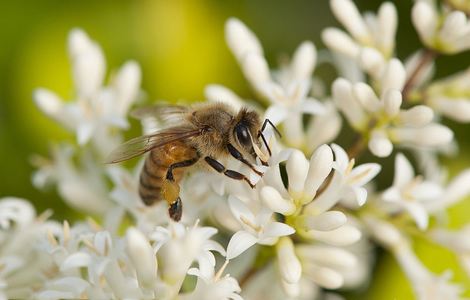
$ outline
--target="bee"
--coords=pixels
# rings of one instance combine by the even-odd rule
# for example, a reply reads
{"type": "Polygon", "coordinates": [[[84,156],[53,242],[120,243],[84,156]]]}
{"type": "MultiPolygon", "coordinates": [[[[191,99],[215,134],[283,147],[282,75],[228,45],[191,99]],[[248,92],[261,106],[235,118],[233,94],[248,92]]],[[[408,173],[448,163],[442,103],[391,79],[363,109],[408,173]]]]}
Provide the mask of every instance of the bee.
{"type": "Polygon", "coordinates": [[[265,166],[271,154],[263,132],[268,123],[279,133],[272,123],[267,119],[262,123],[258,113],[242,107],[238,112],[228,105],[221,103],[204,103],[194,106],[164,106],[160,105],[139,109],[132,114],[140,119],[146,116],[158,116],[172,125],[151,134],[138,137],[127,141],[112,152],[108,158],[107,163],[118,163],[149,152],[145,160],[139,179],[139,194],[144,204],[149,206],[163,199],[168,203],[168,212],[171,219],[177,221],[181,219],[183,206],[179,194],[180,190],[179,183],[183,176],[186,169],[200,162],[205,163],[217,172],[235,180],[245,181],[252,189],[254,186],[247,177],[238,171],[227,169],[218,159],[231,156],[246,165],[261,177],[261,172],[255,168],[256,158],[265,166]],[[261,150],[261,140],[267,149],[267,154],[261,150]]]}

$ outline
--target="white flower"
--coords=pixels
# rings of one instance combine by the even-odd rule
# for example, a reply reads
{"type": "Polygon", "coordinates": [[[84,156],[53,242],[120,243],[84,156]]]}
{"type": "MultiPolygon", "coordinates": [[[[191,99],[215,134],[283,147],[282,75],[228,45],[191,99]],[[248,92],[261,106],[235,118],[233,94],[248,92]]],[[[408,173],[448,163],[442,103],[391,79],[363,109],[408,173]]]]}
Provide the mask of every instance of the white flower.
{"type": "Polygon", "coordinates": [[[361,82],[354,84],[342,78],[336,79],[332,86],[334,100],[337,106],[343,113],[353,128],[363,134],[368,133],[369,137],[368,142],[369,149],[375,156],[384,157],[390,155],[393,149],[393,144],[400,144],[406,146],[434,148],[448,144],[452,140],[453,134],[451,130],[443,125],[431,122],[434,115],[432,109],[423,105],[418,105],[406,110],[400,109],[402,102],[402,96],[401,91],[404,85],[406,74],[402,65],[397,59],[392,59],[382,75],[381,86],[381,94],[379,98],[370,86],[361,82]]]}
{"type": "Polygon", "coordinates": [[[306,207],[305,212],[315,214],[321,211],[326,211],[334,205],[341,199],[351,202],[352,200],[357,206],[361,206],[367,201],[367,191],[363,186],[373,179],[381,170],[381,165],[374,163],[367,163],[354,167],[355,161],[354,159],[349,159],[346,152],[339,145],[333,144],[331,147],[335,155],[335,162],[333,166],[335,170],[333,177],[327,188],[312,202],[306,207]]]}
{"type": "Polygon", "coordinates": [[[425,203],[426,209],[429,213],[436,214],[440,213],[444,211],[449,207],[461,201],[465,200],[468,195],[470,195],[470,185],[468,185],[470,178],[470,169],[465,169],[451,180],[446,186],[443,193],[441,197],[425,203]]]}
{"type": "Polygon", "coordinates": [[[456,10],[452,11],[448,11],[444,10],[440,12],[434,4],[427,1],[420,0],[415,3],[412,10],[412,20],[421,40],[427,47],[446,54],[453,54],[470,49],[470,24],[464,12],[456,10]]]}
{"type": "MultiPolygon", "coordinates": [[[[315,197],[318,189],[325,181],[333,166],[333,156],[331,148],[326,145],[321,145],[314,153],[309,162],[299,150],[292,150],[286,165],[286,169],[289,183],[287,191],[283,184],[280,171],[278,166],[272,166],[264,175],[263,186],[259,192],[264,205],[268,207],[273,211],[285,216],[288,223],[295,227],[298,233],[302,236],[336,244],[345,244],[352,243],[360,237],[360,233],[355,228],[345,225],[347,218],[343,212],[328,210],[339,201],[341,197],[349,193],[347,179],[341,183],[343,177],[338,174],[334,176],[334,187],[328,192],[315,197]],[[351,231],[347,238],[343,238],[340,232],[351,231]]],[[[375,170],[370,170],[373,177],[375,170]]]]}
{"type": "Polygon", "coordinates": [[[346,28],[350,35],[336,28],[327,28],[322,33],[322,38],[327,47],[334,51],[342,54],[355,61],[365,70],[375,78],[379,76],[388,61],[392,56],[394,52],[395,42],[395,36],[397,25],[397,12],[393,3],[389,2],[384,2],[380,7],[377,14],[368,13],[361,16],[353,1],[349,0],[331,0],[330,5],[333,13],[340,23],[346,28]]]}
{"type": "Polygon", "coordinates": [[[338,111],[332,101],[324,102],[325,112],[312,118],[307,126],[305,136],[305,140],[308,141],[305,146],[305,153],[311,153],[323,144],[331,143],[337,137],[341,130],[342,126],[342,119],[338,111]]]}
{"type": "Polygon", "coordinates": [[[147,239],[139,230],[131,227],[126,231],[127,251],[130,259],[136,271],[139,282],[142,286],[147,287],[152,287],[156,284],[157,280],[157,261],[154,252],[147,239]]]}
{"type": "Polygon", "coordinates": [[[65,276],[60,278],[48,281],[45,286],[44,290],[35,293],[35,299],[47,300],[58,299],[67,299],[80,298],[85,293],[87,288],[90,286],[89,282],[84,280],[79,277],[71,276],[65,276]]]}
{"type": "Polygon", "coordinates": [[[295,253],[295,249],[292,240],[288,237],[281,237],[276,245],[277,260],[282,278],[285,282],[289,284],[293,284],[298,283],[301,277],[302,267],[300,262],[295,253]]]}
{"type": "Polygon", "coordinates": [[[287,189],[283,186],[280,170],[278,165],[272,165],[268,171],[264,174],[264,182],[265,186],[261,188],[260,193],[261,198],[264,204],[274,211],[282,214],[286,216],[291,215],[300,207],[311,202],[314,198],[318,189],[331,171],[333,163],[333,155],[331,149],[328,145],[322,145],[314,152],[309,161],[305,158],[304,154],[298,150],[291,149],[289,157],[287,161],[286,168],[289,184],[287,189]]]}
{"type": "Polygon", "coordinates": [[[46,226],[44,222],[50,214],[44,214],[37,217],[33,206],[27,201],[23,199],[12,197],[0,198],[0,299],[28,299],[32,297],[33,293],[33,286],[40,287],[44,281],[43,274],[49,270],[51,266],[51,260],[41,255],[37,248],[43,237],[43,233],[46,226]]]}
{"type": "Polygon", "coordinates": [[[296,253],[300,260],[302,267],[302,271],[305,277],[311,280],[322,287],[330,289],[335,289],[341,287],[345,281],[340,271],[343,269],[354,268],[357,260],[349,251],[336,247],[321,245],[300,244],[296,248],[296,253]]]}
{"type": "Polygon", "coordinates": [[[427,87],[425,92],[426,98],[424,99],[429,106],[433,108],[435,112],[459,122],[467,123],[470,122],[470,98],[469,94],[470,92],[470,69],[453,75],[444,79],[433,82],[427,87]]]}
{"type": "Polygon", "coordinates": [[[90,213],[103,215],[111,209],[111,202],[109,198],[105,180],[102,176],[102,172],[94,159],[91,155],[83,155],[80,167],[76,166],[72,160],[74,152],[71,146],[66,145],[55,146],[52,150],[53,161],[41,160],[38,165],[41,168],[34,174],[33,181],[39,187],[49,181],[53,181],[57,184],[57,189],[62,198],[72,207],[90,213]]]}
{"type": "Polygon", "coordinates": [[[427,229],[429,216],[423,203],[437,199],[439,199],[443,193],[443,190],[440,185],[426,180],[419,176],[415,177],[412,165],[403,154],[399,153],[396,157],[395,162],[395,172],[392,186],[383,192],[382,199],[390,203],[393,203],[395,209],[407,211],[414,220],[419,228],[422,230],[427,229]]]}
{"type": "Polygon", "coordinates": [[[181,296],[182,299],[192,299],[196,300],[200,299],[215,300],[240,300],[244,299],[238,294],[242,291],[236,279],[232,277],[228,274],[222,277],[222,274],[229,261],[227,260],[217,273],[213,272],[210,275],[201,273],[199,269],[195,268],[188,270],[188,274],[196,276],[198,278],[196,286],[193,292],[181,296]]]}
{"type": "Polygon", "coordinates": [[[13,197],[5,197],[0,199],[0,229],[6,230],[13,226],[22,227],[29,224],[34,220],[35,216],[35,211],[33,206],[27,200],[19,198],[13,197]]]}
{"type": "Polygon", "coordinates": [[[129,127],[126,117],[129,108],[136,99],[139,91],[140,79],[140,68],[136,62],[127,62],[120,70],[108,87],[102,87],[105,70],[105,61],[100,47],[87,36],[85,32],[79,29],[75,29],[70,32],[69,39],[69,51],[72,63],[73,74],[76,91],[76,98],[74,102],[65,103],[54,93],[48,90],[40,88],[34,92],[34,99],[39,108],[47,115],[57,121],[66,128],[75,131],[79,145],[85,145],[90,139],[94,138],[94,143],[105,156],[117,143],[108,131],[111,127],[125,128],[129,127]]]}
{"type": "Polygon", "coordinates": [[[211,274],[215,265],[215,258],[211,251],[219,252],[221,255],[225,255],[225,251],[220,244],[210,239],[213,235],[217,233],[217,229],[212,227],[199,227],[197,221],[194,226],[187,228],[181,223],[170,223],[167,228],[158,226],[149,236],[150,240],[155,241],[154,248],[157,253],[159,272],[161,271],[161,278],[164,283],[168,285],[168,290],[163,291],[161,297],[171,297],[177,294],[189,269],[194,261],[198,262],[199,271],[204,275],[211,274]]]}
{"type": "Polygon", "coordinates": [[[241,200],[233,196],[229,196],[229,203],[232,213],[243,229],[235,233],[231,238],[227,247],[227,259],[232,259],[238,256],[249,248],[255,244],[272,245],[277,242],[278,237],[290,235],[296,231],[291,227],[284,223],[273,221],[273,212],[265,207],[261,207],[259,211],[255,215],[241,200]]]}
{"type": "Polygon", "coordinates": [[[208,101],[215,102],[221,102],[225,103],[229,105],[234,109],[238,111],[241,108],[246,105],[245,101],[239,97],[236,93],[224,86],[216,84],[211,84],[206,86],[204,90],[204,94],[208,101]]]}
{"type": "Polygon", "coordinates": [[[245,299],[261,300],[265,299],[282,300],[286,299],[291,300],[297,299],[298,300],[304,300],[317,299],[321,293],[320,288],[310,280],[302,276],[300,280],[297,284],[288,284],[279,277],[279,272],[277,266],[274,264],[270,264],[256,274],[243,288],[242,294],[245,299]]]}
{"type": "Polygon", "coordinates": [[[302,120],[302,114],[319,114],[324,112],[323,104],[308,96],[310,90],[312,73],[316,62],[316,50],[312,42],[304,42],[297,49],[290,64],[285,66],[271,77],[269,67],[264,57],[261,45],[254,34],[239,20],[232,18],[226,22],[226,38],[229,46],[239,63],[246,77],[256,92],[269,101],[271,105],[266,112],[265,118],[269,119],[276,125],[282,123],[287,142],[292,145],[302,145],[304,142],[302,120]]]}
{"type": "Polygon", "coordinates": [[[445,229],[435,229],[430,232],[432,239],[444,247],[445,247],[456,253],[457,257],[459,258],[460,264],[467,274],[467,276],[470,276],[470,240],[467,238],[470,234],[470,225],[468,224],[462,228],[456,231],[453,231],[445,229]]]}
{"type": "Polygon", "coordinates": [[[463,290],[460,286],[448,282],[451,276],[450,270],[439,276],[432,273],[426,268],[416,256],[412,250],[411,246],[408,241],[397,228],[390,224],[371,217],[366,217],[366,223],[374,238],[381,243],[392,252],[405,274],[412,284],[414,290],[418,299],[426,300],[451,299],[461,299],[459,296],[463,290]]]}

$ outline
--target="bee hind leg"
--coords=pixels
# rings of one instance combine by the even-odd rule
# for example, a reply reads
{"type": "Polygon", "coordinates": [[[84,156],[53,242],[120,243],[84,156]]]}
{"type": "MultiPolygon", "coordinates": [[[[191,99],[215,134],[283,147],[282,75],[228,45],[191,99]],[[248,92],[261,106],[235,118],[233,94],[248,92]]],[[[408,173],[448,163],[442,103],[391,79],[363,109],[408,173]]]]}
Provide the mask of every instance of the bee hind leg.
{"type": "Polygon", "coordinates": [[[182,213],[182,202],[179,196],[180,188],[178,184],[174,179],[173,170],[177,168],[187,167],[192,165],[197,162],[198,158],[187,160],[175,163],[169,166],[162,187],[162,196],[167,202],[169,206],[168,210],[170,218],[177,222],[181,219],[182,213]]]}
{"type": "Polygon", "coordinates": [[[181,199],[182,198],[178,197],[177,198],[173,203],[169,205],[168,210],[168,211],[170,218],[177,222],[180,221],[180,220],[182,216],[182,208],[183,208],[181,199]]]}

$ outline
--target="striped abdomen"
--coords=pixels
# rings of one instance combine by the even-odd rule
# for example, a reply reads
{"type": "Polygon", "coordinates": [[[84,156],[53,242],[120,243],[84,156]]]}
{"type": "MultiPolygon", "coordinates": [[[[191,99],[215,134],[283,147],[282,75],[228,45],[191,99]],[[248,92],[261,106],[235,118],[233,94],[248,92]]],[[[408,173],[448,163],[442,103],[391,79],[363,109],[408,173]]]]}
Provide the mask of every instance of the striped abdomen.
{"type": "MultiPolygon", "coordinates": [[[[182,141],[175,141],[177,142],[170,143],[150,151],[146,159],[140,175],[139,194],[141,198],[146,205],[151,205],[162,199],[161,191],[168,169],[172,164],[194,158],[197,154],[194,148],[189,146],[182,141]]],[[[178,168],[173,170],[173,176],[176,182],[180,181],[184,172],[184,168],[178,168]]]]}

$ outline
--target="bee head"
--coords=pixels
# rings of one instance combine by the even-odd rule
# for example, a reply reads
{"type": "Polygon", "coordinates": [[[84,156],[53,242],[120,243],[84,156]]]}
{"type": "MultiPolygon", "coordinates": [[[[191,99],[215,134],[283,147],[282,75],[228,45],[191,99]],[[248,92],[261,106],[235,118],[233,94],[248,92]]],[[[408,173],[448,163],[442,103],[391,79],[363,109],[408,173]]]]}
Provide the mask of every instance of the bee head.
{"type": "Polygon", "coordinates": [[[267,155],[260,150],[261,146],[260,139],[258,138],[261,128],[261,121],[259,115],[253,111],[249,111],[243,107],[240,111],[235,119],[236,121],[233,131],[233,135],[236,142],[241,149],[255,159],[258,157],[263,161],[267,161],[267,155]]]}

